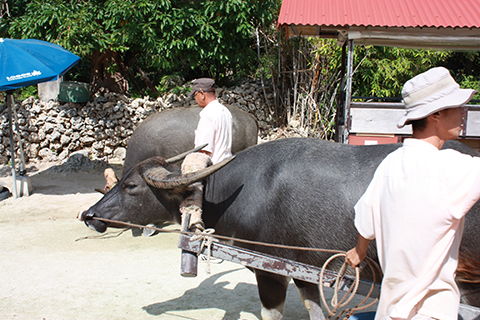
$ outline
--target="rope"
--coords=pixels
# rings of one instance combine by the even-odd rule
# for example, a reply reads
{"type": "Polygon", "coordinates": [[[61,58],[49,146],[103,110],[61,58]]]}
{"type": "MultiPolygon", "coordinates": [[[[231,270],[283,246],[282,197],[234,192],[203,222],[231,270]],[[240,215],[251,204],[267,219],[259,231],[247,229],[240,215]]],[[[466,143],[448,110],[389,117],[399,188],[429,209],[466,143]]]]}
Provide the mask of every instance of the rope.
{"type": "Polygon", "coordinates": [[[211,259],[211,246],[215,238],[211,235],[216,231],[212,228],[209,228],[197,234],[197,233],[191,237],[190,241],[201,241],[201,244],[198,251],[197,256],[199,256],[203,250],[206,245],[207,248],[207,262],[206,271],[209,276],[211,273],[210,265],[211,259]]]}
{"type": "MultiPolygon", "coordinates": [[[[319,289],[322,302],[329,315],[328,320],[337,314],[339,308],[343,308],[349,304],[357,292],[360,281],[360,269],[357,265],[355,269],[355,278],[353,284],[339,302],[338,299],[338,292],[347,268],[347,263],[345,262],[338,273],[334,285],[334,293],[331,302],[332,309],[330,309],[324,295],[323,274],[330,262],[339,257],[345,257],[347,253],[343,252],[332,256],[326,261],[322,267],[319,279],[319,289]]],[[[381,276],[381,270],[376,262],[367,257],[365,260],[370,268],[374,277],[372,284],[368,293],[362,301],[354,307],[341,311],[335,319],[339,319],[345,312],[346,316],[342,319],[346,320],[357,311],[360,311],[368,308],[376,303],[379,299],[378,297],[373,301],[366,305],[362,306],[368,299],[371,295],[375,287],[377,271],[381,276]]]]}
{"type": "Polygon", "coordinates": [[[104,233],[100,235],[96,236],[88,236],[76,239],[75,242],[82,240],[91,239],[106,239],[119,237],[119,236],[130,229],[126,228],[124,229],[119,230],[121,231],[114,232],[110,232],[104,233]]]}
{"type": "MultiPolygon", "coordinates": [[[[305,247],[285,245],[268,243],[225,236],[215,235],[216,239],[228,241],[233,241],[241,243],[270,247],[286,249],[305,251],[325,252],[334,254],[339,253],[345,253],[341,250],[326,249],[322,249],[309,247],[305,247]]],[[[168,230],[162,229],[155,227],[147,226],[125,222],[95,217],[91,217],[92,220],[96,220],[109,223],[120,224],[131,227],[143,229],[144,228],[148,228],[163,233],[172,233],[188,235],[194,236],[195,234],[194,232],[175,230],[168,230]]],[[[85,239],[89,239],[86,236],[85,239]]]]}

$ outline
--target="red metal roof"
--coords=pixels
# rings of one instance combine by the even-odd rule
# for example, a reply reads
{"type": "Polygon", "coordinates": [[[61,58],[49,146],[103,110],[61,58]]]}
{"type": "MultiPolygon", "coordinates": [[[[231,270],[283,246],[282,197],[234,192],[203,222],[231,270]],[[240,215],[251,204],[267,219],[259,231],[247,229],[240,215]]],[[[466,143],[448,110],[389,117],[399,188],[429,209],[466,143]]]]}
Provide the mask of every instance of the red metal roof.
{"type": "Polygon", "coordinates": [[[278,20],[278,25],[302,25],[335,26],[412,27],[457,28],[480,28],[480,0],[283,0],[278,20]]]}

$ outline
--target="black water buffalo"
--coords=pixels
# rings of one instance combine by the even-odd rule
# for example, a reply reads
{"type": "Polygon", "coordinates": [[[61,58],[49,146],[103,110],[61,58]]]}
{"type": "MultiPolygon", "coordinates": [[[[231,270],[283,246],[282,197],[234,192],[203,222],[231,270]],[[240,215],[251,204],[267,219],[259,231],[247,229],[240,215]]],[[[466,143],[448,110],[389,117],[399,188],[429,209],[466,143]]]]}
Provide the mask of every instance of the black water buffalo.
{"type": "MultiPolygon", "coordinates": [[[[190,107],[188,108],[178,108],[166,110],[155,114],[149,117],[140,124],[131,137],[128,143],[127,152],[123,167],[123,173],[140,162],[154,156],[162,156],[165,158],[170,158],[193,148],[194,146],[194,132],[198,124],[200,107],[190,107]]],[[[257,143],[258,135],[258,127],[256,119],[250,114],[232,106],[226,105],[232,115],[232,153],[236,153],[244,149],[257,143]]]]}
{"type": "MultiPolygon", "coordinates": [[[[400,145],[352,146],[306,138],[290,138],[257,145],[238,153],[232,162],[206,178],[204,197],[204,221],[207,227],[215,228],[217,234],[265,242],[298,246],[347,250],[355,246],[357,234],[353,224],[354,205],[365,190],[377,166],[386,155],[400,145]]],[[[144,224],[166,221],[178,222],[180,218],[178,208],[186,190],[176,182],[180,173],[165,174],[176,169],[157,156],[142,162],[126,172],[120,183],[95,205],[85,212],[84,216],[92,215],[98,217],[144,224]],[[158,181],[152,181],[151,173],[157,170],[174,180],[165,182],[164,189],[151,186],[158,185],[158,181]]],[[[262,319],[281,319],[289,278],[261,271],[255,270],[262,307],[262,319]]],[[[234,243],[239,246],[321,267],[328,254],[283,249],[234,243]]],[[[480,255],[480,239],[477,231],[480,224],[479,208],[477,204],[467,218],[462,251],[480,255]]],[[[302,299],[310,314],[310,319],[323,319],[317,285],[295,280],[302,299]]],[[[479,285],[461,283],[462,302],[480,307],[479,285]]],[[[100,232],[104,232],[108,225],[97,220],[87,220],[86,224],[100,232]]],[[[451,142],[448,146],[470,152],[474,152],[459,142],[451,142]]],[[[375,248],[371,246],[369,256],[376,259],[375,248]]]]}

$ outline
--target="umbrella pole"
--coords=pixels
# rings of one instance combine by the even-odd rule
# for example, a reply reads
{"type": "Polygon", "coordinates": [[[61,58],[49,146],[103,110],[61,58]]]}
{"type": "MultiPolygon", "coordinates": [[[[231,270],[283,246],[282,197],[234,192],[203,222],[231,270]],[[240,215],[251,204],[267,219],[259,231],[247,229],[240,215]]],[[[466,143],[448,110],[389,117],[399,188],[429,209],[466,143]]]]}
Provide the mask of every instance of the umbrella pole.
{"type": "MultiPolygon", "coordinates": [[[[17,192],[18,196],[29,196],[30,190],[30,180],[26,172],[25,153],[24,155],[23,142],[20,136],[19,139],[18,144],[20,156],[20,168],[18,173],[20,177],[15,176],[19,182],[19,187],[17,183],[17,192]]],[[[16,111],[14,107],[12,110],[13,116],[13,122],[15,130],[18,134],[18,119],[16,111]]],[[[13,103],[12,105],[14,105],[14,101],[13,103]]]]}
{"type": "Polygon", "coordinates": [[[14,198],[18,198],[18,196],[16,188],[16,180],[15,159],[15,152],[13,135],[12,114],[12,108],[14,107],[13,94],[13,90],[8,90],[7,93],[7,105],[8,111],[9,133],[10,137],[11,157],[12,175],[13,181],[13,185],[12,189],[14,198]]]}

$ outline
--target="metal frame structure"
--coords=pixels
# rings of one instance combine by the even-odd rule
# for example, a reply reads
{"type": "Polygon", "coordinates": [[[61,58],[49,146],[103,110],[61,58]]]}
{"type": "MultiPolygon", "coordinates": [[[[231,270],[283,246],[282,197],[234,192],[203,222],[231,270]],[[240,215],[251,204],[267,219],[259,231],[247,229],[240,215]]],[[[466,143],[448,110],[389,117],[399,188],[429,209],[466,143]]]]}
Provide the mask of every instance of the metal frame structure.
{"type": "Polygon", "coordinates": [[[337,101],[336,142],[348,143],[351,125],[350,110],[352,87],[354,45],[367,45],[446,50],[480,51],[480,25],[478,21],[477,8],[471,8],[469,0],[463,0],[452,3],[448,1],[426,0],[421,7],[416,5],[411,6],[411,1],[396,2],[392,1],[362,0],[347,0],[343,1],[327,0],[283,0],[278,21],[278,27],[285,29],[286,37],[305,36],[314,36],[324,38],[337,39],[338,44],[342,47],[342,85],[337,101]],[[392,10],[383,10],[377,6],[381,5],[387,6],[392,10]],[[348,46],[348,56],[344,53],[348,46]]]}

